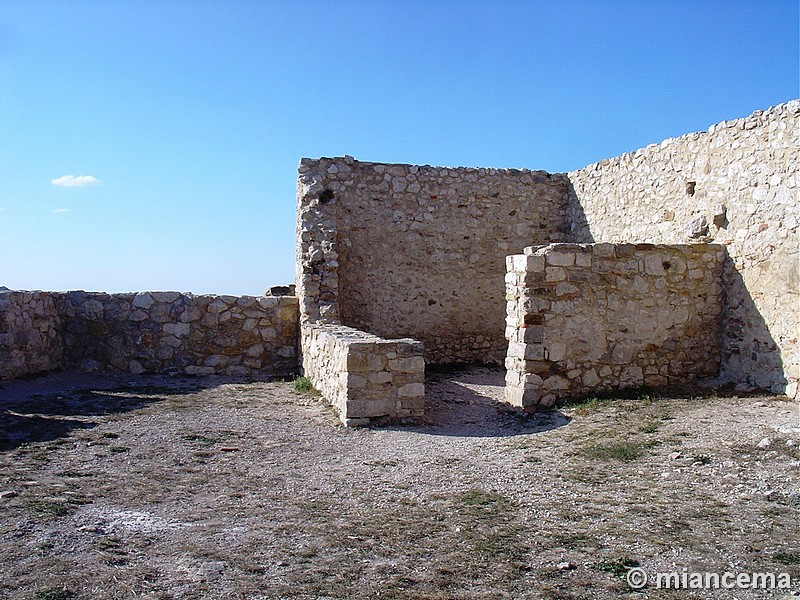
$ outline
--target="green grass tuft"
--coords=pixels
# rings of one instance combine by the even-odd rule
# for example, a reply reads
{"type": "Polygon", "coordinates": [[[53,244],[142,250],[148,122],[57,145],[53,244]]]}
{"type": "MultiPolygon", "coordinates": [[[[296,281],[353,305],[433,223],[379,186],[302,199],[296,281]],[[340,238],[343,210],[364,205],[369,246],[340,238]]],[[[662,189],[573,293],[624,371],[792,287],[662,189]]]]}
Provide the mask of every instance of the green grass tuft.
{"type": "Polygon", "coordinates": [[[776,562],[786,565],[800,565],[800,553],[796,552],[778,552],[773,557],[776,562]]]}
{"type": "Polygon", "coordinates": [[[35,600],[70,600],[78,598],[77,594],[69,590],[58,588],[53,588],[35,592],[34,597],[35,600]]]}
{"type": "Polygon", "coordinates": [[[640,567],[640,562],[629,557],[621,557],[616,560],[602,560],[591,565],[593,569],[602,572],[611,574],[620,577],[624,577],[631,568],[640,567]]]}
{"type": "Polygon", "coordinates": [[[294,380],[294,390],[299,393],[305,393],[309,394],[318,395],[319,391],[315,389],[309,377],[304,376],[300,376],[294,380]]]}

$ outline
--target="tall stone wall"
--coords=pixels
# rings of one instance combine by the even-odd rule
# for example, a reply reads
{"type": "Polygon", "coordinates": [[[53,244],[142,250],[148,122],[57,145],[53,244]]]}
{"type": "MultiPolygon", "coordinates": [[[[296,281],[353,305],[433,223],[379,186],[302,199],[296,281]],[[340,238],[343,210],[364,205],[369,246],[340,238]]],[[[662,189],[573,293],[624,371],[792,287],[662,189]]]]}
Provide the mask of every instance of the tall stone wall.
{"type": "Polygon", "coordinates": [[[796,100],[747,117],[714,125],[705,132],[688,134],[568,173],[571,189],[570,218],[574,242],[646,242],[666,244],[706,241],[726,244],[730,259],[725,267],[726,313],[723,347],[723,377],[744,387],[766,388],[795,397],[800,376],[800,237],[797,232],[800,213],[800,101],[796,100]]]}
{"type": "Polygon", "coordinates": [[[602,243],[598,244],[558,244],[525,248],[525,253],[508,257],[507,289],[508,313],[506,335],[509,340],[505,397],[509,403],[527,408],[552,405],[557,399],[582,396],[611,389],[682,386],[719,374],[722,322],[722,266],[726,257],[723,246],[703,244],[684,246],[602,243]]]}
{"type": "Polygon", "coordinates": [[[61,320],[58,310],[56,298],[53,294],[37,291],[26,291],[22,292],[2,291],[0,295],[0,379],[13,378],[59,368],[62,361],[63,347],[61,333],[61,320]]]}
{"type": "Polygon", "coordinates": [[[264,375],[289,375],[297,372],[298,304],[295,297],[267,297],[200,295],[175,292],[145,292],[125,294],[110,294],[75,291],[63,293],[41,292],[2,292],[0,298],[0,377],[9,378],[62,367],[89,370],[112,370],[131,373],[166,372],[193,374],[264,375]]]}
{"type": "Polygon", "coordinates": [[[410,337],[424,342],[426,361],[435,363],[480,361],[501,363],[507,349],[503,335],[505,312],[503,281],[505,258],[531,244],[564,241],[567,231],[566,213],[567,179],[538,171],[418,166],[360,162],[347,158],[302,159],[298,179],[298,292],[303,313],[311,319],[337,322],[387,338],[410,337]]]}

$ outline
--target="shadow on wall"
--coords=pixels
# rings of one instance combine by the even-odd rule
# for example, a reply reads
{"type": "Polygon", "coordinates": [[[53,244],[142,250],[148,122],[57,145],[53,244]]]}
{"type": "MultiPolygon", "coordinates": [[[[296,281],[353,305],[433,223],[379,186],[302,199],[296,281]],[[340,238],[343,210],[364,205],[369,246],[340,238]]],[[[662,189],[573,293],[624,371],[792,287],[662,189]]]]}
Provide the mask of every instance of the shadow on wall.
{"type": "Polygon", "coordinates": [[[595,243],[596,241],[593,236],[586,215],[571,181],[567,177],[567,189],[568,193],[566,207],[567,218],[569,225],[569,241],[572,243],[595,243]]]}
{"type": "Polygon", "coordinates": [[[723,272],[723,328],[721,382],[736,384],[737,391],[769,390],[775,393],[792,393],[787,388],[788,382],[784,375],[783,363],[779,346],[773,338],[763,317],[759,311],[742,275],[737,269],[732,258],[728,255],[723,272]]]}
{"type": "MultiPolygon", "coordinates": [[[[723,316],[721,366],[720,375],[716,380],[720,385],[731,384],[739,391],[769,390],[774,393],[786,393],[792,397],[796,390],[789,389],[779,346],[773,337],[742,275],[737,269],[733,259],[727,254],[723,272],[723,316]]],[[[570,233],[573,243],[597,243],[573,185],[569,181],[568,188],[567,215],[571,222],[570,233]]],[[[657,239],[635,239],[631,236],[630,242],[662,243],[657,239]]]]}

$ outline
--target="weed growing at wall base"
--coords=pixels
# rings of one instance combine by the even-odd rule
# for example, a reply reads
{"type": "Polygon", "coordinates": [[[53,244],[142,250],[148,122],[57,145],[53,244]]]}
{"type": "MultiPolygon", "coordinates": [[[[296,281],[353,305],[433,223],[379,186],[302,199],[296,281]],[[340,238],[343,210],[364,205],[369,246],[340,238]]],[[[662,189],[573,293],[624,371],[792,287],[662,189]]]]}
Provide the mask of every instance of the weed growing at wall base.
{"type": "Polygon", "coordinates": [[[302,376],[295,379],[293,385],[295,391],[299,393],[303,393],[315,395],[319,395],[319,391],[314,387],[310,379],[306,376],[302,376]]]}

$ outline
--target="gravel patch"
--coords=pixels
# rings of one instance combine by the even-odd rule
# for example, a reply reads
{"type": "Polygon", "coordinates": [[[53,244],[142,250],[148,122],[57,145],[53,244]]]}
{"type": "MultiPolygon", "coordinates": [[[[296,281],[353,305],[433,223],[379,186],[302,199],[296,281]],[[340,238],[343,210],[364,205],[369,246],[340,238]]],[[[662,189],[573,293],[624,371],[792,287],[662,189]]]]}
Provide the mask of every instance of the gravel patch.
{"type": "Polygon", "coordinates": [[[638,398],[588,402],[545,414],[523,416],[501,406],[503,371],[479,367],[428,375],[426,424],[345,430],[317,395],[295,393],[291,382],[244,381],[218,377],[106,376],[62,373],[0,386],[0,596],[11,598],[395,598],[422,599],[789,598],[800,594],[800,440],[797,405],[779,397],[638,398]],[[631,566],[653,575],[661,571],[790,573],[793,588],[772,590],[632,590],[624,577],[631,566]]]}

